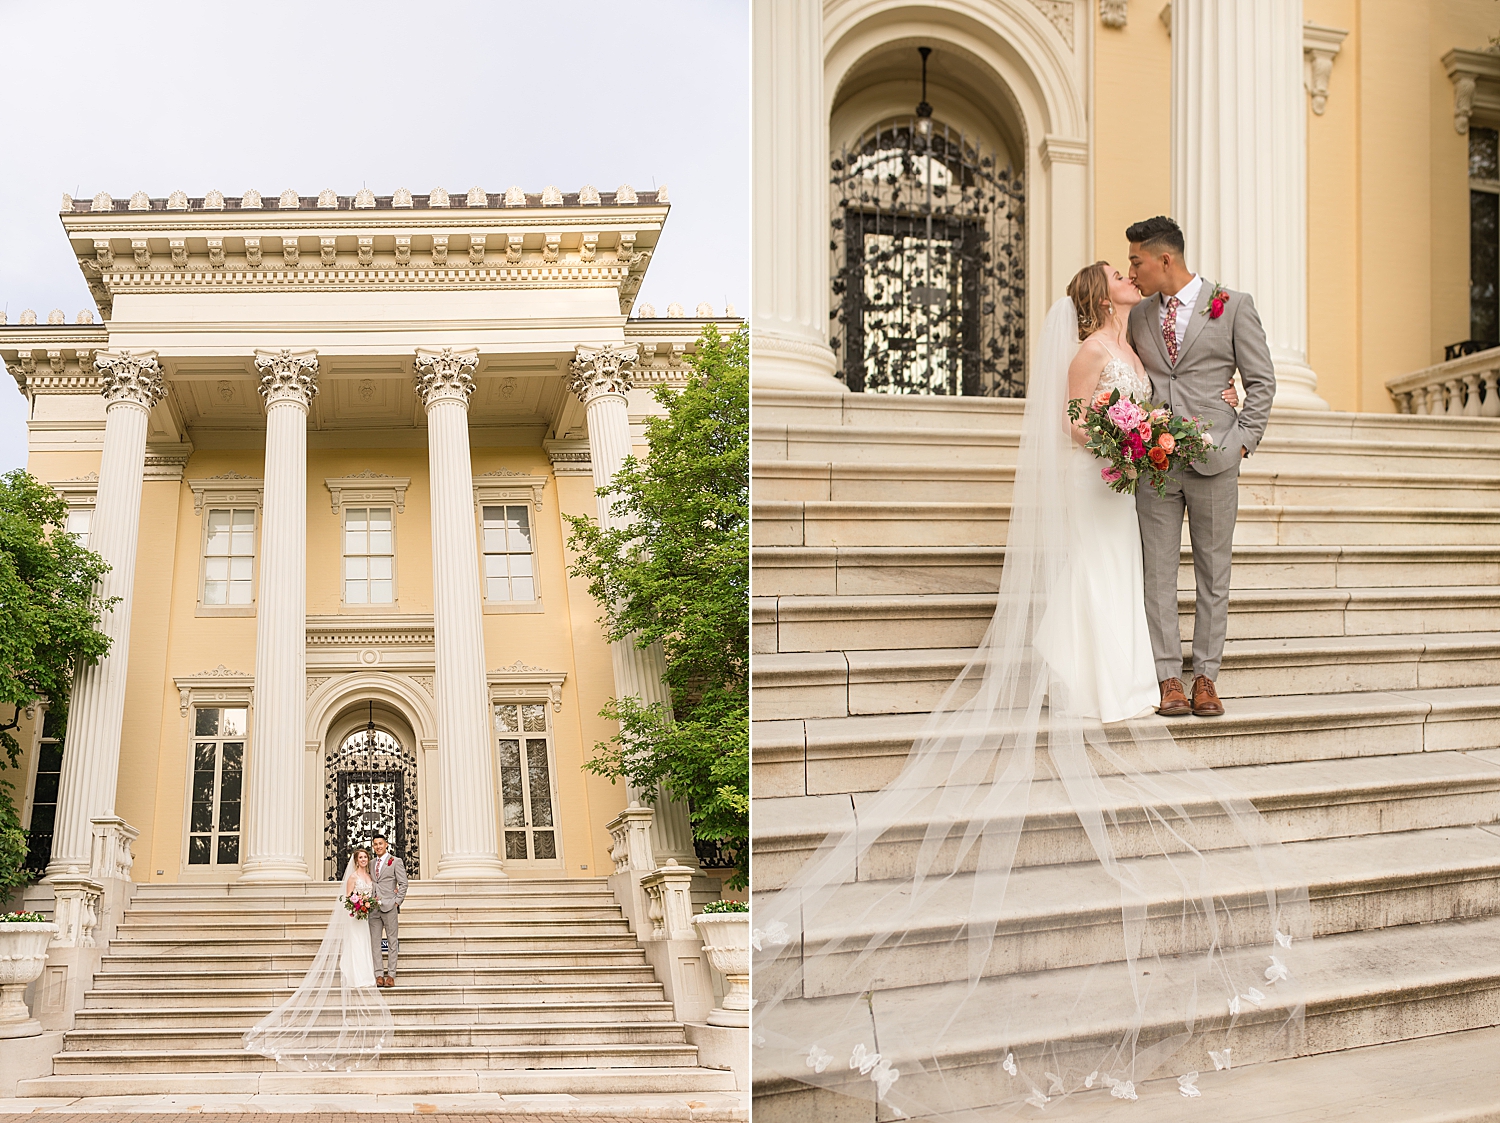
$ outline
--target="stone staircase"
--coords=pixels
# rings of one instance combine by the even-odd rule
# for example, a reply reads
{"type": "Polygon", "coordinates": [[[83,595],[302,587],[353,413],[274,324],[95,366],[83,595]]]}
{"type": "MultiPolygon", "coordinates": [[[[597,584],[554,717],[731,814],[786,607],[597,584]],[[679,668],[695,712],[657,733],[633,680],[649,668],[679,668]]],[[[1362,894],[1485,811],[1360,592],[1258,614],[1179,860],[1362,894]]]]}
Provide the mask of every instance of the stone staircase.
{"type": "Polygon", "coordinates": [[[22,1096],[110,1096],[171,1093],[374,1092],[401,1094],[468,1092],[606,1094],[733,1091],[733,1073],[703,1068],[618,904],[602,879],[516,879],[494,884],[413,882],[402,911],[399,985],[383,992],[395,1018],[395,1039],[374,1068],[347,1073],[278,1071],[274,1062],[242,1050],[241,1034],[292,992],[305,973],[323,935],[338,886],[327,884],[266,887],[145,884],[138,887],[49,1076],[21,1083],[22,1096]]]}
{"type": "MultiPolygon", "coordinates": [[[[1471,1082],[1457,1099],[1437,1105],[1408,1100],[1395,1074],[1470,1062],[1500,1018],[1500,421],[1280,412],[1242,474],[1227,648],[1219,685],[1229,716],[1171,723],[1179,743],[1244,789],[1287,843],[1310,882],[1316,939],[1303,950],[1307,1032],[1300,1059],[1244,1026],[1234,1052],[1255,1067],[1202,1077],[1199,1086],[1295,1087],[1296,1098],[1215,1097],[1220,1121],[1285,1118],[1291,1107],[1375,1097],[1350,1120],[1500,1119],[1500,1085],[1471,1082]],[[1364,1073],[1361,1089],[1339,1082],[1339,1071],[1364,1073]]],[[[782,886],[830,829],[854,824],[864,798],[896,776],[923,721],[982,635],[996,601],[1023,402],[756,392],[753,417],[754,838],[757,892],[782,886]]],[[[1052,782],[1038,782],[999,925],[1027,938],[998,944],[974,1007],[1032,1005],[1030,1023],[1045,1027],[1056,996],[1074,993],[1068,974],[1118,960],[1119,898],[1052,782]]],[[[756,1120],[874,1120],[874,1106],[770,1079],[757,1087],[756,1120]]],[[[888,977],[966,978],[967,963],[940,926],[882,962],[888,977]]],[[[885,880],[909,877],[922,824],[874,849],[860,871],[873,898],[885,880]]],[[[1065,1118],[1104,1119],[1140,1108],[1099,1093],[1053,1105],[1065,1118]]],[[[949,1064],[994,1063],[989,1028],[979,1023],[949,1035],[972,1047],[949,1064]]],[[[1171,1079],[1141,1091],[1170,1119],[1184,1103],[1171,1079]]],[[[1179,611],[1190,634],[1193,603],[1190,556],[1184,548],[1179,611]]],[[[846,993],[835,959],[809,986],[824,996],[846,993]]],[[[875,996],[873,1021],[900,1016],[901,989],[875,996]]],[[[949,885],[954,915],[970,911],[962,876],[949,885]]],[[[1097,1011],[1100,1036],[1125,1011],[1097,1011]]]]}

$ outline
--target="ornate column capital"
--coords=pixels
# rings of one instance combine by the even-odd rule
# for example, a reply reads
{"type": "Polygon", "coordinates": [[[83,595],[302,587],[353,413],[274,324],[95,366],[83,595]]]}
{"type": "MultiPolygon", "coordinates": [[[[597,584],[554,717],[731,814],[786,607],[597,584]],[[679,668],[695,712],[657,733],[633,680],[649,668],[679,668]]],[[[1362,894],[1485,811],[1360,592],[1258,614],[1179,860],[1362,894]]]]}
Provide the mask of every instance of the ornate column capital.
{"type": "Polygon", "coordinates": [[[608,346],[600,348],[578,345],[568,380],[568,387],[585,405],[592,399],[604,394],[622,395],[631,388],[630,369],[639,359],[639,343],[620,346],[608,346]]]}
{"type": "Polygon", "coordinates": [[[441,401],[454,401],[466,407],[477,385],[473,374],[477,369],[479,354],[477,347],[456,350],[450,346],[438,350],[418,348],[416,352],[415,390],[428,410],[441,401]]]}
{"type": "Polygon", "coordinates": [[[255,365],[262,374],[258,390],[269,406],[280,401],[291,401],[306,408],[318,391],[317,379],[318,363],[316,352],[312,350],[298,351],[285,348],[274,351],[258,349],[255,353],[255,365]]]}
{"type": "Polygon", "coordinates": [[[102,384],[101,394],[109,405],[119,402],[129,402],[140,406],[148,411],[165,396],[164,378],[154,351],[135,353],[125,350],[117,352],[98,351],[95,360],[95,368],[100,372],[102,384]]]}

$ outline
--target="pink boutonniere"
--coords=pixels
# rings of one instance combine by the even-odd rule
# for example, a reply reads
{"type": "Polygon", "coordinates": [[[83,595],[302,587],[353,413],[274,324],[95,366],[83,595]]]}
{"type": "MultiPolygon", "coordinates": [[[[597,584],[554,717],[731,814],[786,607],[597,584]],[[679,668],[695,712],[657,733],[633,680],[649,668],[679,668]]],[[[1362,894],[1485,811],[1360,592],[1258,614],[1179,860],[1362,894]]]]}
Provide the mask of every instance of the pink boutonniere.
{"type": "Polygon", "coordinates": [[[1221,285],[1216,283],[1211,293],[1208,307],[1204,310],[1204,314],[1208,315],[1211,320],[1221,317],[1229,300],[1229,292],[1221,285]]]}

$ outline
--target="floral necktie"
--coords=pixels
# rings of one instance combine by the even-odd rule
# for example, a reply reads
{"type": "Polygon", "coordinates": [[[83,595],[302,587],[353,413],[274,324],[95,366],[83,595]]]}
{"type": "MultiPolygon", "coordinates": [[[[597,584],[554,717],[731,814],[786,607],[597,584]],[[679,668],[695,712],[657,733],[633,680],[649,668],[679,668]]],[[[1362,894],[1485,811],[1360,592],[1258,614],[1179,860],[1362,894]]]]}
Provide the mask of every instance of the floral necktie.
{"type": "Polygon", "coordinates": [[[1170,362],[1174,367],[1178,360],[1179,344],[1176,332],[1176,320],[1177,312],[1182,303],[1175,295],[1166,300],[1166,316],[1163,326],[1163,335],[1170,362]]]}

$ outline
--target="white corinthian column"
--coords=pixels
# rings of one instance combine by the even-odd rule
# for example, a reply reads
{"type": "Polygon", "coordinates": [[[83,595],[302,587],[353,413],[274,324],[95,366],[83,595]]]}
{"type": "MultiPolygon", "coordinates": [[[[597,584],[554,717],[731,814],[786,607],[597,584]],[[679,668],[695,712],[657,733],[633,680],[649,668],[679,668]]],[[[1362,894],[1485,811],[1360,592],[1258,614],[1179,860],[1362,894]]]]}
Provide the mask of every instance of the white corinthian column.
{"type": "Polygon", "coordinates": [[[262,372],[259,391],[266,400],[267,415],[255,665],[255,729],[249,754],[241,880],[252,882],[303,881],[310,878],[304,826],[304,775],[306,688],[306,425],[310,402],[317,393],[318,362],[314,351],[256,351],[256,368],[262,372]]]}
{"type": "Polygon", "coordinates": [[[78,668],[70,698],[67,743],[62,764],[49,876],[90,873],[93,841],[92,819],[114,816],[128,663],[132,596],[137,551],[149,410],[165,395],[164,380],[154,352],[99,352],[94,363],[100,374],[106,406],[105,436],[89,546],[111,566],[99,584],[101,599],[120,598],[112,610],[103,612],[100,628],[111,640],[109,651],[101,660],[78,668]]]}
{"type": "Polygon", "coordinates": [[[842,392],[845,386],[834,377],[836,359],[827,341],[829,289],[829,152],[826,108],[823,97],[822,0],[752,0],[752,73],[756,97],[752,112],[752,384],[754,388],[842,392]]]}
{"type": "Polygon", "coordinates": [[[498,848],[497,807],[482,624],[482,615],[467,409],[478,361],[477,349],[417,350],[416,390],[427,412],[432,531],[435,646],[435,694],[437,710],[441,798],[440,847],[436,877],[444,879],[478,879],[504,876],[498,848]]]}
{"type": "MultiPolygon", "coordinates": [[[[626,394],[630,387],[629,369],[638,359],[638,346],[592,348],[578,346],[568,387],[585,404],[591,463],[596,490],[609,485],[631,451],[631,436],[626,394]]],[[[665,669],[664,656],[658,643],[642,649],[629,638],[610,644],[616,697],[639,697],[646,706],[659,702],[671,713],[671,698],[662,680],[665,669]]],[[[670,800],[663,789],[656,794],[652,833],[653,850],[658,865],[673,857],[681,866],[698,866],[688,811],[683,803],[670,800]]],[[[597,506],[600,525],[608,530],[618,523],[610,511],[611,499],[599,496],[597,506]]],[[[640,791],[632,786],[626,792],[631,799],[641,799],[640,791]]]]}
{"type": "Polygon", "coordinates": [[[1185,232],[1188,260],[1203,277],[1252,294],[1266,330],[1278,383],[1274,406],[1323,411],[1331,407],[1316,394],[1316,376],[1307,361],[1307,269],[1306,112],[1303,82],[1303,0],[1215,0],[1211,3],[1172,4],[1172,206],[1185,232]]]}

